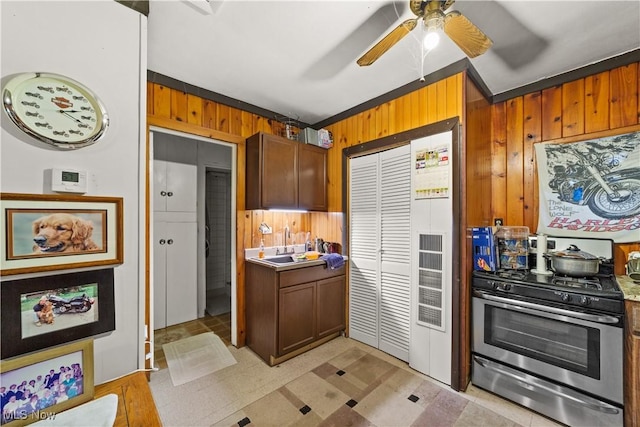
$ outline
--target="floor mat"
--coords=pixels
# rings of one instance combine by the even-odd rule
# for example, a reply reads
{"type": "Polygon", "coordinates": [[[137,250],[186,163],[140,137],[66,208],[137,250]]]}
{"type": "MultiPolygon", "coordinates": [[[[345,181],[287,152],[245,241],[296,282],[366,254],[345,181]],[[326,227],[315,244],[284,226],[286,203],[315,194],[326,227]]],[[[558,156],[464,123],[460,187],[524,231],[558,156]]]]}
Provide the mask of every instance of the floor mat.
{"type": "Polygon", "coordinates": [[[175,386],[181,385],[212,373],[237,363],[237,362],[222,340],[212,332],[208,332],[166,344],[162,346],[172,381],[175,386]]]}

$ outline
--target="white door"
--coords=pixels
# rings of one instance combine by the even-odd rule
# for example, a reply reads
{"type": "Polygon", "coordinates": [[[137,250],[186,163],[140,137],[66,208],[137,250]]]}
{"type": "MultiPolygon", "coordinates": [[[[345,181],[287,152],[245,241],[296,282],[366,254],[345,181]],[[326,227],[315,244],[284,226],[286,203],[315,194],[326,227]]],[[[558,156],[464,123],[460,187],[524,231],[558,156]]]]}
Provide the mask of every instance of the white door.
{"type": "Polygon", "coordinates": [[[161,160],[154,160],[153,173],[154,171],[154,211],[179,212],[196,212],[197,186],[197,165],[161,160]]]}
{"type": "Polygon", "coordinates": [[[166,222],[154,221],[153,260],[153,284],[152,288],[153,292],[153,316],[154,320],[153,329],[165,328],[167,326],[166,319],[166,268],[167,253],[166,236],[166,222]]]}
{"type": "Polygon", "coordinates": [[[411,178],[410,145],[353,159],[350,166],[350,307],[350,337],[376,347],[407,362],[409,355],[411,292],[410,226],[411,178]]]}
{"type": "Polygon", "coordinates": [[[154,226],[154,327],[157,329],[197,319],[197,259],[193,254],[193,249],[196,245],[197,239],[197,222],[167,222],[155,221],[154,226]]]}
{"type": "Polygon", "coordinates": [[[349,199],[350,231],[349,261],[350,265],[349,282],[349,337],[378,348],[379,312],[379,275],[378,266],[380,231],[379,198],[378,184],[379,168],[379,155],[371,155],[357,158],[350,160],[350,195],[349,199]]]}
{"type": "Polygon", "coordinates": [[[153,204],[155,212],[196,212],[197,190],[197,145],[196,141],[159,138],[153,142],[154,157],[153,168],[154,183],[153,188],[153,204]]]}

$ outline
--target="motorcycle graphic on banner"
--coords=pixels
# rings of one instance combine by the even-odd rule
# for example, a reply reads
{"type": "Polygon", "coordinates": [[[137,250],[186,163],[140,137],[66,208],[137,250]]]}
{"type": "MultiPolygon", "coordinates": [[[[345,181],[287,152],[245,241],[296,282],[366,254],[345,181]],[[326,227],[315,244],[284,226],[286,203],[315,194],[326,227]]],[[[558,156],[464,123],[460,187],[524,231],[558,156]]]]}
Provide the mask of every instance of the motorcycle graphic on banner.
{"type": "Polygon", "coordinates": [[[618,243],[636,242],[640,240],[640,132],[566,144],[535,144],[539,181],[539,192],[540,206],[538,232],[556,236],[599,238],[611,239],[618,243]]]}

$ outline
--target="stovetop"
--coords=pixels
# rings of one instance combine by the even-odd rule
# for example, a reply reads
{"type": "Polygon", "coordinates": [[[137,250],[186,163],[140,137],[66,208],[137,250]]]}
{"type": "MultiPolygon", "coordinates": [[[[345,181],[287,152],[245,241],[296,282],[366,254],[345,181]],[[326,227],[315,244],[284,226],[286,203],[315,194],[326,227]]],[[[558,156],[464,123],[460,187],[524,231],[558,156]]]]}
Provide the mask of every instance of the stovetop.
{"type": "MultiPolygon", "coordinates": [[[[592,311],[611,313],[624,313],[624,296],[614,274],[614,245],[611,239],[572,238],[551,236],[546,236],[547,248],[537,248],[537,236],[529,236],[530,253],[529,258],[529,270],[502,270],[491,272],[478,270],[473,272],[472,288],[506,297],[521,298],[541,304],[548,304],[571,310],[592,311]],[[537,251],[548,252],[567,248],[572,244],[600,259],[598,274],[588,277],[572,277],[556,274],[536,274],[541,272],[536,269],[537,251]]],[[[550,270],[550,265],[546,265],[542,271],[550,270]]]]}
{"type": "Polygon", "coordinates": [[[474,271],[472,287],[478,289],[504,295],[514,295],[536,300],[541,303],[550,302],[559,304],[569,309],[585,309],[615,313],[624,313],[624,296],[613,274],[605,272],[589,277],[572,277],[555,274],[551,275],[540,275],[527,270],[502,270],[497,272],[474,271]]]}

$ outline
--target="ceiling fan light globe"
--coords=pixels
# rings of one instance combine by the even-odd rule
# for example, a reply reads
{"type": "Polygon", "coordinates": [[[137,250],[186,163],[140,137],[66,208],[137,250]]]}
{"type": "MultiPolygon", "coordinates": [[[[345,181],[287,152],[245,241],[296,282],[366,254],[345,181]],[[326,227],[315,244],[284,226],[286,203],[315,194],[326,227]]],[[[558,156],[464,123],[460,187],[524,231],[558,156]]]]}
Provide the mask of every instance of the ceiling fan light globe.
{"type": "Polygon", "coordinates": [[[439,34],[435,31],[428,31],[424,38],[423,43],[425,49],[430,50],[434,48],[439,44],[440,38],[439,34]]]}

